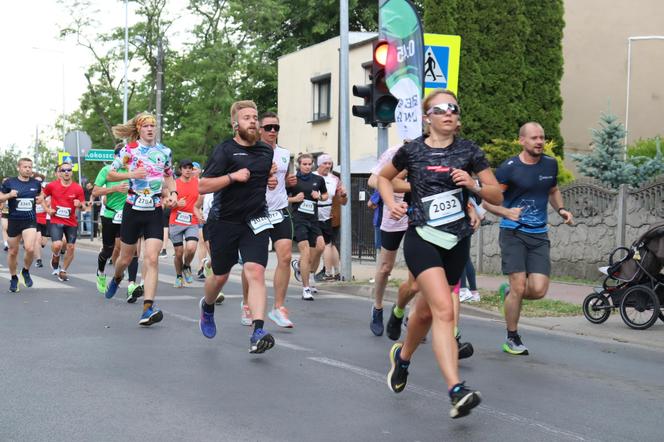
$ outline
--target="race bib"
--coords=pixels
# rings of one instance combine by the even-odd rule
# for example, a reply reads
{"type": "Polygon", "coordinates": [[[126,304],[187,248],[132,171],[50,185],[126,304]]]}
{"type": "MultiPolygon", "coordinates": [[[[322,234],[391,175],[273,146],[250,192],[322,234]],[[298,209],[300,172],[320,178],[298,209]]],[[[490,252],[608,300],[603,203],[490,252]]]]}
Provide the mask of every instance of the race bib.
{"type": "Polygon", "coordinates": [[[121,211],[117,211],[114,216],[112,220],[112,223],[115,224],[121,224],[122,222],[123,212],[121,211]]]}
{"type": "Polygon", "coordinates": [[[309,200],[303,200],[298,208],[298,211],[307,214],[314,215],[315,213],[315,209],[314,202],[309,200]]]}
{"type": "Polygon", "coordinates": [[[55,216],[61,218],[69,218],[71,213],[71,208],[67,207],[65,207],[57,206],[55,216]]]}
{"type": "Polygon", "coordinates": [[[133,205],[133,210],[146,211],[151,211],[155,209],[155,205],[154,200],[152,196],[137,196],[137,197],[133,205]]]}
{"type": "Polygon", "coordinates": [[[284,220],[284,218],[283,214],[281,210],[276,210],[278,211],[269,212],[269,221],[270,221],[272,225],[278,224],[284,220]]]}
{"type": "Polygon", "coordinates": [[[17,198],[17,210],[20,211],[31,211],[33,207],[33,202],[35,201],[31,198],[17,198]]]}
{"type": "Polygon", "coordinates": [[[462,189],[457,189],[450,191],[441,193],[423,198],[422,199],[425,214],[427,218],[427,224],[434,227],[450,223],[465,217],[465,213],[462,207],[460,196],[462,189]]]}
{"type": "Polygon", "coordinates": [[[178,222],[184,224],[190,225],[192,221],[192,217],[193,217],[192,213],[186,212],[178,211],[177,215],[175,219],[178,222]]]}
{"type": "Polygon", "coordinates": [[[274,227],[270,221],[269,217],[259,217],[257,218],[251,219],[248,223],[254,234],[258,234],[263,231],[274,227]]]}

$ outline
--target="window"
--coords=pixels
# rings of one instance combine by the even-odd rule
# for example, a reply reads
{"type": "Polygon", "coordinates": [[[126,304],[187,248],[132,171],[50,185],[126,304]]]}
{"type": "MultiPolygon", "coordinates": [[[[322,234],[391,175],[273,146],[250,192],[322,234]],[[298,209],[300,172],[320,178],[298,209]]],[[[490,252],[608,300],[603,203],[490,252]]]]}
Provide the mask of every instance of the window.
{"type": "Polygon", "coordinates": [[[331,74],[326,74],[326,75],[315,77],[311,79],[313,90],[313,121],[326,120],[331,118],[330,112],[331,92],[331,74]]]}

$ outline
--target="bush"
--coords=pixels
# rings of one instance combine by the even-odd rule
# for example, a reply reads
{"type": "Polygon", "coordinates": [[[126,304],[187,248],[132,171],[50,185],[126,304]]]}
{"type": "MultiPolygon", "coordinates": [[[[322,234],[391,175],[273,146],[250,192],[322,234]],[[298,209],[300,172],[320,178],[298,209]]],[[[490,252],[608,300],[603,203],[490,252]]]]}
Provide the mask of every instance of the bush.
{"type": "Polygon", "coordinates": [[[639,139],[630,145],[629,145],[627,150],[628,158],[641,157],[655,158],[656,154],[656,148],[657,140],[662,138],[658,136],[651,138],[643,139],[639,139]]]}
{"type": "MultiPolygon", "coordinates": [[[[502,163],[509,158],[519,154],[523,150],[518,140],[494,139],[492,143],[486,144],[482,147],[492,168],[496,168],[502,163]]],[[[558,174],[557,179],[559,187],[574,181],[574,176],[564,165],[563,158],[554,153],[556,145],[554,140],[549,140],[544,147],[544,154],[555,158],[558,164],[558,174]]]]}

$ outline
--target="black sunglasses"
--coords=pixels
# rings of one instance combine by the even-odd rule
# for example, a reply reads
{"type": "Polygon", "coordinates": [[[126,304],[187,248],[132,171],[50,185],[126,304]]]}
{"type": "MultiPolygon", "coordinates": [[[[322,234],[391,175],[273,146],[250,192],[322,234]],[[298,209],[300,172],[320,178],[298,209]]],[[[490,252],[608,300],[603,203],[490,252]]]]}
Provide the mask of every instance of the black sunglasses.
{"type": "Polygon", "coordinates": [[[61,172],[72,172],[72,169],[60,169],[61,172]]]}
{"type": "Polygon", "coordinates": [[[430,108],[427,114],[443,115],[449,110],[453,114],[457,115],[460,114],[460,108],[457,104],[451,103],[441,103],[430,108]]]}
{"type": "Polygon", "coordinates": [[[266,132],[270,132],[274,130],[275,132],[279,132],[280,130],[280,125],[278,124],[266,124],[268,125],[263,125],[262,127],[266,132]]]}

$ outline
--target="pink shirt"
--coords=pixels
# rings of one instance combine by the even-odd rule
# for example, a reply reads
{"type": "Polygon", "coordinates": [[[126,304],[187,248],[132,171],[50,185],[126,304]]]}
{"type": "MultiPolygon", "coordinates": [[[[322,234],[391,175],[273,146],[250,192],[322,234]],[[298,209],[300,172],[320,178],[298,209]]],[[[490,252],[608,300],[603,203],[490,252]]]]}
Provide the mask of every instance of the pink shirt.
{"type": "MultiPolygon", "coordinates": [[[[387,232],[399,232],[407,230],[408,226],[408,216],[406,215],[399,220],[395,220],[391,218],[388,207],[384,203],[383,208],[383,215],[380,230],[387,232]]],[[[378,175],[384,166],[392,161],[392,159],[401,146],[396,146],[386,150],[380,157],[377,164],[371,171],[371,174],[378,175]]],[[[394,192],[394,198],[396,203],[400,203],[403,202],[404,194],[394,192]]]]}

